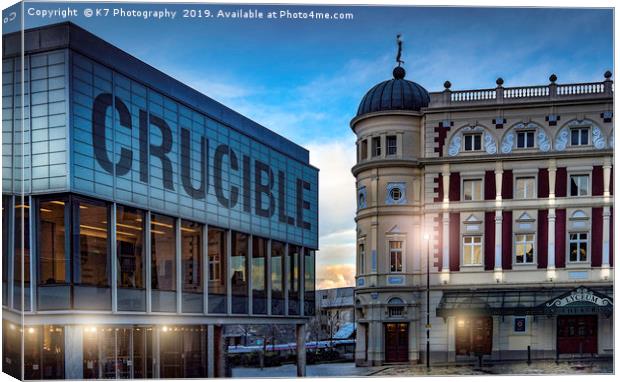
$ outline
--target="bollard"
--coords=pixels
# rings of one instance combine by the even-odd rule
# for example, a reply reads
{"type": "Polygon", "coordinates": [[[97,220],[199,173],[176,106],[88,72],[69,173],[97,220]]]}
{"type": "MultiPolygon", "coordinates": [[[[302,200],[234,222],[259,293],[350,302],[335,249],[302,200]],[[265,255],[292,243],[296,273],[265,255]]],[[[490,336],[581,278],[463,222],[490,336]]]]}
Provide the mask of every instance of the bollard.
{"type": "Polygon", "coordinates": [[[583,358],[583,342],[580,341],[579,346],[579,352],[580,358],[583,358]]]}
{"type": "Polygon", "coordinates": [[[559,364],[559,348],[556,344],[556,358],[555,360],[556,364],[560,365],[559,364]]]}
{"type": "Polygon", "coordinates": [[[527,364],[530,365],[531,365],[531,347],[529,344],[527,347],[527,364]]]}

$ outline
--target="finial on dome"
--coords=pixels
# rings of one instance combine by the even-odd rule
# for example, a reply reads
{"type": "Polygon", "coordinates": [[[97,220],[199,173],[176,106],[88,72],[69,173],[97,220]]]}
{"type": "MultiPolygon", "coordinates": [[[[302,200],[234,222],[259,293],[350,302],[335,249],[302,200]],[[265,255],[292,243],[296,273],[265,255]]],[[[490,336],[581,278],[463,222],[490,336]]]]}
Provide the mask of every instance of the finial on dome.
{"type": "Polygon", "coordinates": [[[604,73],[604,75],[605,79],[609,80],[612,76],[612,72],[608,70],[604,73]]]}
{"type": "Polygon", "coordinates": [[[400,65],[405,63],[403,62],[405,61],[401,60],[402,50],[402,45],[401,34],[398,34],[397,37],[397,46],[398,48],[396,57],[396,61],[399,67],[402,66],[400,65]]]}
{"type": "Polygon", "coordinates": [[[396,79],[404,79],[406,73],[405,69],[399,66],[398,66],[394,68],[393,73],[393,77],[396,79]]]}

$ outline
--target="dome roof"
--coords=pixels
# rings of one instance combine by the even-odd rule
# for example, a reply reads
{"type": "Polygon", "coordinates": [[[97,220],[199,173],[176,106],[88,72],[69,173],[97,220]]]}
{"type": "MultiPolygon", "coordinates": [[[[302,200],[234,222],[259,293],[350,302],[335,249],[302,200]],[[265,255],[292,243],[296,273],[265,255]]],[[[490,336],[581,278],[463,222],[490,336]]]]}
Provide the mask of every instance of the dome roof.
{"type": "Polygon", "coordinates": [[[399,66],[394,69],[393,74],[394,78],[377,84],[366,93],[359,105],[356,117],[369,113],[381,111],[394,110],[399,110],[418,111],[423,107],[427,107],[430,101],[429,93],[420,85],[412,81],[405,80],[405,70],[399,66]]]}

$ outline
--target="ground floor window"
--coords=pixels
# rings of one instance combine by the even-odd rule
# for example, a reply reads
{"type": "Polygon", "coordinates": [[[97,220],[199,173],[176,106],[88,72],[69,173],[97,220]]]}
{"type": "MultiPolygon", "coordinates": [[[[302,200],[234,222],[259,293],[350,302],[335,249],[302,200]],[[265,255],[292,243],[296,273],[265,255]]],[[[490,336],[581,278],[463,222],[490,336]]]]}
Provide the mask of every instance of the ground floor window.
{"type": "Polygon", "coordinates": [[[493,321],[491,316],[483,316],[479,317],[456,317],[455,342],[455,349],[456,355],[468,355],[491,354],[493,333],[493,321]]]}

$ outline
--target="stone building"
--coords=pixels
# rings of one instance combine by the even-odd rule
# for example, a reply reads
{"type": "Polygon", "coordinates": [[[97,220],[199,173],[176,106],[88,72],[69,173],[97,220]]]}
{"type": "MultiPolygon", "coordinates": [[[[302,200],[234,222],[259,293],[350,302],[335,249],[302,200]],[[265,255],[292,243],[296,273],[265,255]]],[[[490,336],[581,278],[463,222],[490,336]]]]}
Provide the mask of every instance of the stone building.
{"type": "Polygon", "coordinates": [[[533,358],[613,355],[613,83],[607,71],[602,82],[563,84],[552,74],[547,85],[506,87],[500,77],[495,88],[454,91],[447,80],[442,91],[429,93],[423,87],[405,78],[405,70],[399,65],[393,72],[393,78],[371,88],[362,100],[350,126],[357,138],[357,164],[351,169],[357,183],[357,263],[355,298],[357,334],[356,357],[357,365],[378,365],[390,362],[425,362],[428,330],[431,362],[471,361],[481,355],[488,359],[525,359],[529,348],[533,358]],[[427,301],[427,270],[430,278],[429,305],[427,301]]]}

